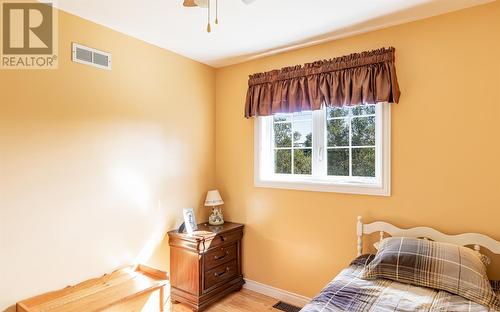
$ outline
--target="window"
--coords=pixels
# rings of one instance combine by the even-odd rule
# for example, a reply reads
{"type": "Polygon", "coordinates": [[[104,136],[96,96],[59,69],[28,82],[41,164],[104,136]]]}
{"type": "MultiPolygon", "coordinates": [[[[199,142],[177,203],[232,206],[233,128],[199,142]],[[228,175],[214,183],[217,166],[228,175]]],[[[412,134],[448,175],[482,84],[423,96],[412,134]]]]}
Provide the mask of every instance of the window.
{"type": "Polygon", "coordinates": [[[327,173],[329,176],[354,177],[375,177],[375,140],[376,108],[374,104],[366,107],[360,106],[352,108],[339,108],[327,109],[326,130],[327,128],[327,173]]]}
{"type": "Polygon", "coordinates": [[[273,119],[273,129],[272,133],[274,144],[273,143],[274,157],[274,172],[277,174],[285,174],[308,175],[312,175],[312,112],[301,113],[282,115],[276,115],[273,119]]]}
{"type": "Polygon", "coordinates": [[[265,117],[257,117],[255,133],[255,182],[256,186],[334,192],[390,196],[390,104],[383,104],[336,108],[325,108],[321,110],[289,114],[281,114],[265,117]]]}

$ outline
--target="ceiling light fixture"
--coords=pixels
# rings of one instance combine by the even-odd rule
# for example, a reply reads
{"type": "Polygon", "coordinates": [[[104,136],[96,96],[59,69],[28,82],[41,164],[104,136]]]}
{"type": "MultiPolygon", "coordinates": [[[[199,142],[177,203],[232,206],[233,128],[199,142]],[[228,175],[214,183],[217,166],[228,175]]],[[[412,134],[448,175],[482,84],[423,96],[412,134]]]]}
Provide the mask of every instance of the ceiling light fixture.
{"type": "MultiPolygon", "coordinates": [[[[219,23],[218,8],[218,4],[219,0],[184,0],[183,6],[186,7],[195,7],[206,8],[207,10],[207,15],[208,19],[207,26],[207,32],[210,33],[211,31],[211,1],[215,1],[215,24],[218,25],[219,23]]],[[[256,0],[241,0],[241,1],[246,4],[250,4],[256,0]]]]}

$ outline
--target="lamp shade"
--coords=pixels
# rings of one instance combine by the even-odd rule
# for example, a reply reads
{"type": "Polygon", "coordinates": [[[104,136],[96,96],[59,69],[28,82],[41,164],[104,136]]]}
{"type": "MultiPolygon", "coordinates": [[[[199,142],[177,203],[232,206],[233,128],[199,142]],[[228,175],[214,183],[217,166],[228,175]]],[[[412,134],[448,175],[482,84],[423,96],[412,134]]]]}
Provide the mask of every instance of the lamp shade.
{"type": "Polygon", "coordinates": [[[205,203],[205,206],[216,206],[221,205],[224,203],[222,199],[218,190],[210,190],[212,191],[208,191],[205,203]]]}

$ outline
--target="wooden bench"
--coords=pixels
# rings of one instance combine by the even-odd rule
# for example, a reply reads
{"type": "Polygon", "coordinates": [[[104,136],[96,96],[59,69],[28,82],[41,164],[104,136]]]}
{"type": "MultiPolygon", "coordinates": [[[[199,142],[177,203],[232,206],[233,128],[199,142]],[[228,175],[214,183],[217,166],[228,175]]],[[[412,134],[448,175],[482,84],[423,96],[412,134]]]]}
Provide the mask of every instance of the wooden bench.
{"type": "Polygon", "coordinates": [[[121,269],[101,277],[83,282],[74,286],[69,286],[63,289],[34,297],[17,303],[16,308],[16,312],[42,312],[99,311],[136,311],[141,309],[133,308],[126,308],[127,305],[137,305],[141,298],[145,298],[158,291],[159,299],[157,311],[164,311],[164,290],[165,286],[168,282],[166,273],[141,265],[136,268],[129,267],[121,269]]]}

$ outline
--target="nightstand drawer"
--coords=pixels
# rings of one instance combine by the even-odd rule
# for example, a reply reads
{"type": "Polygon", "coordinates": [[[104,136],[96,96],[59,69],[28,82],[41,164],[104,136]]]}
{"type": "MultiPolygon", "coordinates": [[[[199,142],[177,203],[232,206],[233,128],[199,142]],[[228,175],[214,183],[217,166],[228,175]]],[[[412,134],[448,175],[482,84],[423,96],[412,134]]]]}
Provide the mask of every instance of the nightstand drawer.
{"type": "Polygon", "coordinates": [[[204,270],[207,271],[220,265],[230,261],[237,258],[237,244],[232,244],[234,245],[225,246],[212,250],[204,255],[204,270]]]}
{"type": "Polygon", "coordinates": [[[219,266],[209,271],[205,272],[205,285],[204,289],[208,289],[213,286],[217,284],[225,281],[237,275],[238,271],[238,265],[236,260],[227,263],[219,266]]]}
{"type": "Polygon", "coordinates": [[[207,241],[205,247],[206,251],[207,250],[223,245],[228,244],[232,242],[235,242],[241,239],[243,235],[242,231],[233,231],[235,232],[217,234],[211,241],[207,241]]]}

